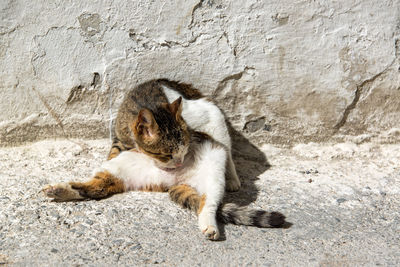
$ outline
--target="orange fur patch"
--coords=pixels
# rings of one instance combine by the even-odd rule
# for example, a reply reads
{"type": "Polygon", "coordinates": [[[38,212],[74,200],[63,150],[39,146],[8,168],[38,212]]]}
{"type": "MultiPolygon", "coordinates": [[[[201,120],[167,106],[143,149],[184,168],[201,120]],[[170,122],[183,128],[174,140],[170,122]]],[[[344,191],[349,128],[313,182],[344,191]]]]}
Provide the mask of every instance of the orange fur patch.
{"type": "Polygon", "coordinates": [[[107,160],[110,160],[116,157],[120,154],[120,150],[114,147],[112,148],[111,149],[107,158],[107,160]]]}
{"type": "Polygon", "coordinates": [[[121,193],[127,190],[122,180],[114,176],[110,173],[106,171],[96,173],[94,177],[89,181],[84,183],[78,182],[70,182],[71,188],[78,190],[81,195],[85,197],[96,199],[104,198],[112,195],[117,193],[121,193]]]}
{"type": "Polygon", "coordinates": [[[198,209],[197,213],[200,214],[205,204],[206,200],[206,196],[204,193],[201,197],[199,205],[199,209],[198,209]]]}
{"type": "Polygon", "coordinates": [[[146,186],[139,189],[139,191],[150,192],[166,192],[168,191],[168,187],[167,187],[163,185],[149,184],[151,185],[146,185],[146,186]]]}
{"type": "Polygon", "coordinates": [[[195,189],[187,185],[183,184],[175,186],[174,186],[169,189],[169,193],[171,200],[175,202],[181,206],[197,212],[199,209],[201,201],[201,198],[198,193],[195,189]]]}

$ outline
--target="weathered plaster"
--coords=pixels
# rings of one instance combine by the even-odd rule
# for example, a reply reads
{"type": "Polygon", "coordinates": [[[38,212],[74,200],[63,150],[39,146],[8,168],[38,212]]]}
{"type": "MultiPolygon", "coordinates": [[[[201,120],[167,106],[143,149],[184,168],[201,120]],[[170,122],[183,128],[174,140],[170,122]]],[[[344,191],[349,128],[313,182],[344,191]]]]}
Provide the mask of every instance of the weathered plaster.
{"type": "Polygon", "coordinates": [[[400,140],[396,130],[400,124],[400,44],[400,3],[396,1],[345,1],[333,2],[307,1],[160,1],[123,1],[57,2],[20,0],[0,2],[0,95],[2,102],[0,109],[0,145],[9,145],[46,138],[61,137],[95,138],[108,136],[112,119],[125,92],[137,84],[146,80],[162,77],[191,83],[205,94],[212,97],[224,111],[234,128],[259,143],[270,142],[284,144],[300,142],[345,139],[349,136],[367,136],[386,142],[395,142],[400,140]]]}

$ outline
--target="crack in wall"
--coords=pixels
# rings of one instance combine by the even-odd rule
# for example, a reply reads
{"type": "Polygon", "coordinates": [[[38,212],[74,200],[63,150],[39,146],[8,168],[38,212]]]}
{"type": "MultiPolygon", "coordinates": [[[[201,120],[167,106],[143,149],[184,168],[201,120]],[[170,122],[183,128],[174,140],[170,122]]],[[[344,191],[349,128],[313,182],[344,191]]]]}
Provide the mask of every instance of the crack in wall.
{"type": "Polygon", "coordinates": [[[161,7],[159,13],[158,11],[158,16],[156,21],[155,24],[157,25],[159,22],[161,18],[161,15],[165,6],[166,2],[163,2],[162,6],[161,7]]]}
{"type": "Polygon", "coordinates": [[[1,27],[0,25],[0,36],[10,34],[16,32],[16,30],[21,26],[19,25],[18,25],[14,27],[10,29],[9,29],[5,27],[1,27]],[[3,30],[4,29],[6,30],[3,30]]]}
{"type": "Polygon", "coordinates": [[[237,47],[236,45],[232,45],[227,33],[224,31],[220,38],[219,37],[218,41],[222,39],[224,36],[226,40],[226,42],[228,46],[231,50],[232,53],[235,58],[237,54],[237,47]]]}
{"type": "Polygon", "coordinates": [[[137,33],[132,29],[129,30],[129,35],[130,39],[136,43],[138,47],[131,48],[136,52],[140,52],[154,50],[159,50],[165,47],[169,48],[180,47],[186,48],[193,44],[197,42],[198,38],[204,35],[207,35],[204,33],[200,33],[192,37],[192,38],[185,42],[181,42],[169,40],[164,40],[163,42],[159,42],[147,36],[142,33],[137,33]]]}
{"type": "Polygon", "coordinates": [[[243,71],[228,76],[223,79],[219,82],[217,87],[212,94],[214,96],[216,96],[220,94],[221,92],[225,87],[228,81],[233,80],[238,80],[242,78],[243,74],[245,74],[248,70],[252,69],[253,70],[256,68],[246,66],[243,71]]]}
{"type": "Polygon", "coordinates": [[[88,149],[88,147],[84,142],[76,141],[70,139],[65,131],[62,121],[59,116],[50,105],[39,91],[38,91],[33,87],[32,86],[32,90],[37,94],[39,99],[43,104],[48,111],[48,112],[50,115],[56,122],[59,127],[60,127],[64,138],[71,142],[76,144],[81,147],[81,148],[83,151],[87,151],[88,149]]]}
{"type": "Polygon", "coordinates": [[[201,0],[192,8],[191,15],[191,20],[188,26],[188,29],[191,29],[193,27],[194,21],[194,17],[195,13],[198,8],[202,7],[202,5],[204,1],[205,0],[201,0]]]}
{"type": "Polygon", "coordinates": [[[93,75],[93,79],[90,85],[91,86],[94,88],[99,84],[100,80],[100,76],[98,72],[94,72],[93,75]]]}
{"type": "Polygon", "coordinates": [[[81,91],[84,90],[84,87],[81,85],[77,86],[76,86],[71,89],[67,100],[66,103],[69,104],[75,102],[75,101],[78,97],[80,95],[84,92],[81,91]]]}
{"type": "Polygon", "coordinates": [[[32,86],[32,90],[37,94],[39,99],[43,104],[48,111],[52,118],[53,117],[57,123],[60,127],[65,137],[67,137],[66,133],[65,133],[63,124],[59,116],[48,103],[41,93],[38,91],[33,87],[32,86]]]}
{"type": "Polygon", "coordinates": [[[393,60],[391,64],[382,71],[368,79],[365,80],[360,84],[356,86],[355,94],[352,102],[346,107],[340,120],[339,121],[333,128],[334,129],[333,134],[335,134],[346,124],[348,117],[353,109],[355,109],[360,99],[361,95],[364,90],[365,86],[372,84],[376,79],[383,75],[388,71],[395,61],[393,60]]]}

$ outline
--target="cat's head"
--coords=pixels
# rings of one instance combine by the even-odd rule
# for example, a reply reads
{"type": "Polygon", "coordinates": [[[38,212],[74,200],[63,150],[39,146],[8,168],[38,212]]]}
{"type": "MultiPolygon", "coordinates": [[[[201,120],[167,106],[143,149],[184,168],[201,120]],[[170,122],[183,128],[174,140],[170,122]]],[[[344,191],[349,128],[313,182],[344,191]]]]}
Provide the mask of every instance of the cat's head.
{"type": "Polygon", "coordinates": [[[189,133],[186,124],[181,116],[182,108],[182,98],[180,97],[171,104],[166,103],[152,111],[148,109],[141,109],[134,123],[130,126],[139,150],[144,153],[153,158],[158,166],[164,169],[172,170],[182,166],[186,154],[188,150],[190,140],[189,133]]]}

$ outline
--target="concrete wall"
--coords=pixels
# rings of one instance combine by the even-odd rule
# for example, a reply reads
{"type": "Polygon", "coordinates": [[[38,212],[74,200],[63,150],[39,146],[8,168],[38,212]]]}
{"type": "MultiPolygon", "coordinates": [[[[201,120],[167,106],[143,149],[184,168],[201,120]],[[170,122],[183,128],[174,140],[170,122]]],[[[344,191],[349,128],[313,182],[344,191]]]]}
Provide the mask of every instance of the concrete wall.
{"type": "Polygon", "coordinates": [[[354,136],[360,139],[380,138],[383,142],[397,142],[400,138],[400,103],[400,4],[399,0],[311,1],[276,0],[272,1],[186,1],[124,1],[17,1],[1,0],[0,8],[0,145],[8,145],[51,137],[73,137],[96,138],[109,136],[110,120],[115,114],[122,97],[128,89],[145,80],[162,77],[191,83],[207,95],[212,96],[225,112],[235,128],[258,143],[271,142],[284,144],[311,141],[336,140],[354,136]]]}

